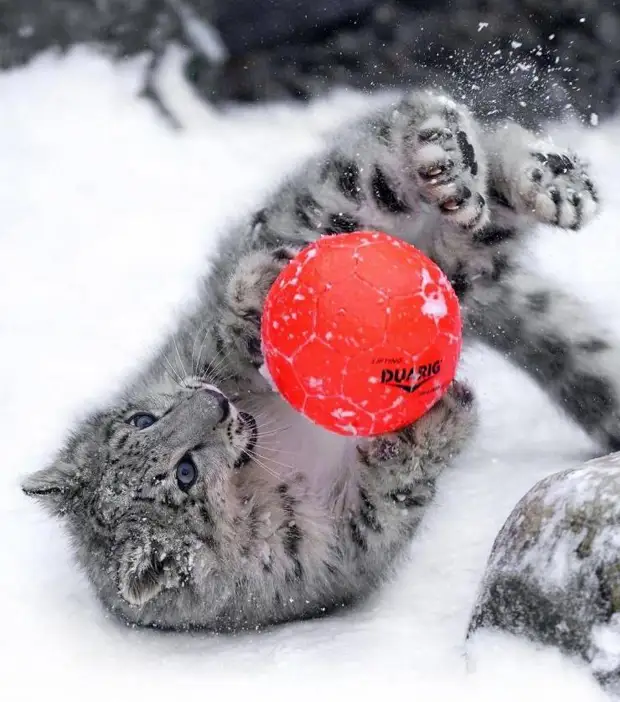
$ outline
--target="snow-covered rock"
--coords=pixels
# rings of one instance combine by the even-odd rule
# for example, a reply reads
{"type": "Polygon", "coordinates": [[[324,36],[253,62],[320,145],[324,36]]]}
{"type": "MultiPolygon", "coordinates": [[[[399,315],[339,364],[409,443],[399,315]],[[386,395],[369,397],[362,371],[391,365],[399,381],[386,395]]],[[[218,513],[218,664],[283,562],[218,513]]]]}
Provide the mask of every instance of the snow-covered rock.
{"type": "Polygon", "coordinates": [[[579,467],[554,474],[536,484],[517,504],[495,540],[470,624],[470,635],[479,628],[501,629],[546,644],[555,645],[569,653],[579,655],[589,663],[598,679],[615,687],[620,681],[620,452],[589,461],[579,467]]]}

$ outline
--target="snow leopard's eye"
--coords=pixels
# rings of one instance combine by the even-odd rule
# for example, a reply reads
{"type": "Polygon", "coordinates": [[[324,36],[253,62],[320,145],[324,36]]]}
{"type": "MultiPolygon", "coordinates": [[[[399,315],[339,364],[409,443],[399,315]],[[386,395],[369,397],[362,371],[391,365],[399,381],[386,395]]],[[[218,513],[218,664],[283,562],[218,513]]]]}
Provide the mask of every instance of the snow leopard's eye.
{"type": "Polygon", "coordinates": [[[137,413],[131,417],[128,421],[128,423],[136,427],[137,429],[142,430],[146,429],[153,425],[157,420],[157,418],[151,414],[147,413],[137,413]]]}
{"type": "Polygon", "coordinates": [[[187,456],[181,460],[177,466],[176,473],[177,483],[179,488],[184,491],[189,490],[194,484],[198,476],[198,471],[193,461],[187,456]]]}

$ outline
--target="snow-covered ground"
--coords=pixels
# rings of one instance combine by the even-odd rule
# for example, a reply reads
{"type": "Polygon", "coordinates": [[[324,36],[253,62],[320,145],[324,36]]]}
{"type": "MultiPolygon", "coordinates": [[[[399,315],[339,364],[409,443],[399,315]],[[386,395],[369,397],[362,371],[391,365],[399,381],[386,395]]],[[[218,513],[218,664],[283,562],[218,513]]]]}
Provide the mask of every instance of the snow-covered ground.
{"type": "MultiPolygon", "coordinates": [[[[360,610],[321,621],[294,624],[265,633],[239,636],[175,635],[129,629],[104,614],[71,559],[63,531],[18,491],[20,476],[41,466],[56,448],[75,417],[122,381],[124,374],[162,334],[178,306],[187,299],[213,241],[229,219],[254,202],[284,167],[316,148],[325,129],[363,107],[361,97],[339,96],[310,108],[281,106],[223,115],[205,109],[170,78],[170,86],[188,129],[178,134],[168,130],[149,104],[134,99],[139,77],[135,66],[116,67],[82,50],[61,61],[44,58],[28,69],[0,76],[0,442],[3,467],[0,477],[0,693],[5,700],[32,699],[37,692],[49,699],[166,699],[188,693],[196,700],[247,693],[256,699],[291,697],[332,699],[357,692],[364,698],[394,692],[418,700],[599,700],[605,697],[581,667],[557,654],[499,636],[485,636],[465,655],[463,634],[492,540],[514,504],[533,483],[548,473],[573,465],[592,452],[592,445],[549,404],[540,390],[500,358],[481,348],[464,357],[464,372],[478,388],[484,422],[474,448],[441,482],[439,496],[411,550],[411,560],[394,582],[360,610]]],[[[533,263],[592,302],[594,311],[620,335],[620,225],[620,125],[607,125],[595,131],[565,130],[562,136],[590,153],[607,199],[606,211],[594,225],[578,235],[544,230],[533,251],[533,263]]]]}

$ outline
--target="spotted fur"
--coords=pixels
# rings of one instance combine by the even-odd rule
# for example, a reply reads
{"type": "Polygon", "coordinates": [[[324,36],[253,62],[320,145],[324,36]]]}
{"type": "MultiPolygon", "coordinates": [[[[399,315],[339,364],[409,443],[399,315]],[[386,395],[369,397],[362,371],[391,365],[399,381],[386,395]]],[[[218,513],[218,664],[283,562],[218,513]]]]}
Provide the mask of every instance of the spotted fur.
{"type": "Polygon", "coordinates": [[[128,621],[157,627],[232,630],[315,616],[361,598],[383,582],[405,549],[435,492],[437,475],[458,455],[475,428],[474,396],[468,386],[454,382],[446,396],[419,421],[393,434],[365,440],[336,436],[310,423],[275,394],[261,372],[260,321],[264,298],[279,271],[302,246],[320,236],[359,227],[380,229],[412,242],[429,254],[451,278],[462,303],[466,340],[475,337],[503,351],[541,384],[563,409],[606,448],[620,448],[617,347],[604,331],[594,327],[581,303],[524,268],[518,258],[525,237],[538,221],[574,230],[586,224],[596,212],[598,195],[586,168],[575,155],[558,151],[514,124],[485,132],[472,115],[448,97],[415,92],[393,107],[347,127],[324,151],[286,179],[264,206],[222,240],[213,265],[201,283],[196,308],[180,320],[176,332],[113,404],[81,422],[53,464],[24,480],[24,489],[65,520],[78,558],[103,603],[128,621]]]}

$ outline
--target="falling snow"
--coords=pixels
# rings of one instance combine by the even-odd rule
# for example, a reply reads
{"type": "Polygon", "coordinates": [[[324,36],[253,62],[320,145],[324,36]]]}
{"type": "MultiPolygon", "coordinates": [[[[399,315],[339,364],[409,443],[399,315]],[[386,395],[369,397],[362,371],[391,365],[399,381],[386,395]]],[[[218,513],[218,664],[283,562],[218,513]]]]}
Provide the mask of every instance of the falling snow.
{"type": "MultiPolygon", "coordinates": [[[[364,697],[388,692],[431,700],[451,699],[457,702],[520,702],[524,699],[593,702],[604,699],[585,671],[561,656],[506,637],[482,637],[465,654],[464,634],[477,587],[496,533],[519,498],[541,477],[577,463],[595,448],[549,403],[535,385],[498,356],[476,347],[467,353],[461,371],[477,389],[482,421],[475,445],[440,480],[437,498],[412,546],[411,559],[373,601],[348,614],[236,637],[136,631],[104,614],[72,559],[64,532],[18,492],[18,477],[45,464],[79,413],[117,387],[155,344],[191,291],[216,237],[243,206],[256,207],[282,170],[318,148],[326,127],[357,115],[368,105],[362,96],[342,95],[306,107],[284,105],[219,113],[202,107],[182,83],[169,85],[187,129],[179,134],[166,128],[148,103],[136,101],[140,72],[129,61],[113,65],[87,52],[76,52],[61,61],[47,56],[22,70],[0,75],[0,150],[5,171],[0,260],[0,299],[5,301],[0,321],[4,346],[0,372],[3,461],[0,520],[4,643],[2,685],[6,699],[37,699],[44,688],[49,700],[169,700],[184,687],[230,697],[277,698],[294,688],[299,699],[364,697]]],[[[603,125],[593,131],[565,129],[557,138],[587,151],[602,184],[607,210],[586,232],[567,234],[546,228],[532,245],[534,262],[565,288],[590,300],[594,314],[620,336],[620,310],[616,262],[620,257],[617,233],[620,125],[603,125]]]]}

